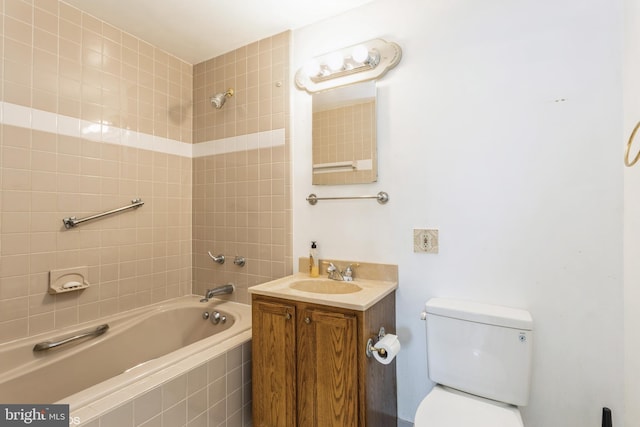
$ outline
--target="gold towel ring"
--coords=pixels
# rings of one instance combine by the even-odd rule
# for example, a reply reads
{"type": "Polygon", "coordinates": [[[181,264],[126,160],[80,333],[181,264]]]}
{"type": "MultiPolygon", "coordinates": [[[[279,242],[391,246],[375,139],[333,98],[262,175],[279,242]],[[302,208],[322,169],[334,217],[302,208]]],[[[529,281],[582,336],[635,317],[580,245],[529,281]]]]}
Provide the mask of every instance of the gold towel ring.
{"type": "Polygon", "coordinates": [[[636,133],[640,127],[640,121],[639,121],[634,128],[631,134],[627,143],[624,161],[626,166],[629,167],[633,166],[640,158],[640,151],[638,152],[633,160],[634,161],[629,161],[629,157],[631,146],[635,137],[636,133]]]}

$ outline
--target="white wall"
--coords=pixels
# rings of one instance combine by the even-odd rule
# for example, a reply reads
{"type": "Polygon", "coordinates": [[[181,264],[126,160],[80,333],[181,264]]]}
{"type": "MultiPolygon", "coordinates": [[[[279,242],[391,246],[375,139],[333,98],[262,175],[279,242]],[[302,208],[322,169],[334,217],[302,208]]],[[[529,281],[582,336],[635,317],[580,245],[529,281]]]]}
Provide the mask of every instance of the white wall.
{"type": "MultiPolygon", "coordinates": [[[[640,324],[640,254],[640,162],[631,168],[625,168],[624,181],[624,213],[624,252],[625,260],[624,267],[625,337],[625,382],[626,426],[634,426],[640,424],[640,353],[640,335],[637,328],[640,324]]],[[[625,0],[625,12],[624,89],[624,130],[624,147],[633,128],[640,119],[640,39],[640,3],[636,0],[625,0]]],[[[633,159],[640,148],[640,135],[638,135],[632,145],[631,158],[633,159]]]]}
{"type": "Polygon", "coordinates": [[[311,186],[311,97],[299,90],[293,94],[294,257],[307,255],[309,240],[318,240],[321,256],[399,264],[400,286],[397,296],[397,325],[404,350],[398,356],[398,397],[400,418],[412,420],[416,407],[431,386],[427,379],[424,323],[418,319],[424,301],[433,296],[450,296],[525,308],[531,311],[536,325],[532,398],[523,413],[528,427],[600,426],[601,406],[612,407],[616,427],[623,425],[623,240],[622,229],[623,179],[620,148],[622,137],[622,0],[573,0],[540,2],[531,0],[379,0],[346,14],[294,31],[292,73],[311,57],[376,37],[398,42],[403,47],[403,61],[379,82],[379,182],[373,185],[311,186]],[[412,228],[439,228],[440,252],[437,256],[412,253],[412,228]],[[311,191],[321,196],[376,194],[380,189],[389,192],[390,202],[382,207],[374,201],[325,201],[311,207],[304,199],[311,191]]]}

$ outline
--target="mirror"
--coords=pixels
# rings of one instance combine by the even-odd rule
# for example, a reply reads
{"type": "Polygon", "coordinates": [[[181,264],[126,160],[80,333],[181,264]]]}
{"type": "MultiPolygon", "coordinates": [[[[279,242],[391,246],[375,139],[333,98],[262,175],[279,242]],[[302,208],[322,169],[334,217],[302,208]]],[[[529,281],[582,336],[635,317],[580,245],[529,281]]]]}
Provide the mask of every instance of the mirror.
{"type": "Polygon", "coordinates": [[[345,86],[313,94],[312,109],[312,184],[317,185],[326,185],[368,183],[377,181],[376,116],[376,85],[374,80],[362,83],[345,86]]]}

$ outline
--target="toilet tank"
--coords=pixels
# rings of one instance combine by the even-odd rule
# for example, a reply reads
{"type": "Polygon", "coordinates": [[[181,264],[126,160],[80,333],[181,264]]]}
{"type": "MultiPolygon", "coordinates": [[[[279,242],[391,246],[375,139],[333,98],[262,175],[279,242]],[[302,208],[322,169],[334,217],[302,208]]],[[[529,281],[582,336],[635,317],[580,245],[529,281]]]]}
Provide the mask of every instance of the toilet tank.
{"type": "Polygon", "coordinates": [[[531,367],[533,336],[531,315],[525,310],[459,300],[442,298],[433,298],[426,303],[427,354],[429,377],[434,382],[475,395],[523,407],[528,403],[531,377],[531,367]]]}

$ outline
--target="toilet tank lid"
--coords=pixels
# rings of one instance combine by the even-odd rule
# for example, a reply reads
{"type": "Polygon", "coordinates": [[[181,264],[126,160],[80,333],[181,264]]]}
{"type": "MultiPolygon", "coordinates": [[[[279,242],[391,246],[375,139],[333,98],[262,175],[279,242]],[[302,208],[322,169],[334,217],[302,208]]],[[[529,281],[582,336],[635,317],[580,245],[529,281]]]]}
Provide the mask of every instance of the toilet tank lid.
{"type": "Polygon", "coordinates": [[[529,312],[525,310],[496,305],[446,298],[433,298],[426,302],[426,314],[438,315],[463,320],[524,330],[533,330],[533,321],[529,312]]]}

